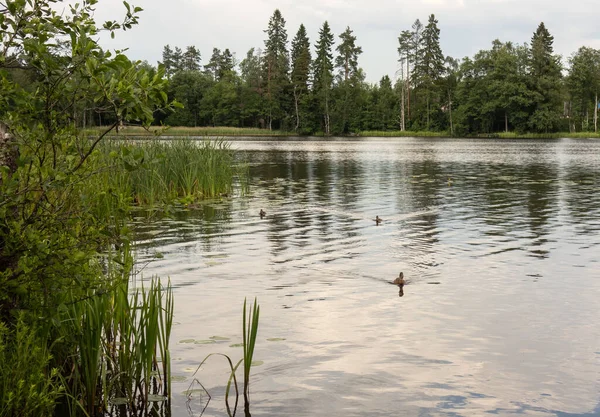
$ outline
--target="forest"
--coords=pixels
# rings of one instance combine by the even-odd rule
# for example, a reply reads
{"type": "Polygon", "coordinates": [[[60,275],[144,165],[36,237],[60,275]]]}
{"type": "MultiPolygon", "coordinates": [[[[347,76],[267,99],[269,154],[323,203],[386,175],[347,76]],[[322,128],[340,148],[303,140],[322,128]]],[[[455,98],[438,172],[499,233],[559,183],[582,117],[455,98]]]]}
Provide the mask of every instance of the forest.
{"type": "MultiPolygon", "coordinates": [[[[582,46],[565,61],[553,51],[554,39],[542,21],[535,30],[529,43],[518,44],[493,40],[490,49],[480,51],[473,56],[457,59],[444,55],[440,45],[440,30],[435,15],[430,15],[425,25],[418,18],[411,27],[399,33],[397,53],[399,71],[393,76],[386,75],[376,84],[367,83],[359,62],[363,49],[350,27],[336,37],[326,20],[321,26],[315,43],[311,45],[305,26],[301,25],[289,44],[285,18],[276,9],[268,22],[263,49],[251,48],[240,62],[231,51],[214,48],[208,62],[202,66],[201,52],[195,46],[179,47],[164,46],[159,66],[163,67],[169,81],[168,97],[184,105],[170,114],[155,114],[156,122],[176,126],[226,126],[277,130],[303,135],[350,135],[365,131],[442,132],[449,135],[475,135],[499,132],[536,133],[565,132],[597,132],[597,97],[600,84],[600,50],[582,46]]],[[[144,61],[150,71],[153,66],[144,61]]]]}

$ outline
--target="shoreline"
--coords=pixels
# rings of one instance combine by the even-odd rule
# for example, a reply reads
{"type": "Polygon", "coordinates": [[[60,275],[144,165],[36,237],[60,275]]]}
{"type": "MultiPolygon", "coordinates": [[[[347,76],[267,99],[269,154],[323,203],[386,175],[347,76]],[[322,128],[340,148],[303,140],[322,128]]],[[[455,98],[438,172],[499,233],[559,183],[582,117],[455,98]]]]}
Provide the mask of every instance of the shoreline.
{"type": "MultiPolygon", "coordinates": [[[[318,139],[341,138],[450,138],[477,139],[561,139],[565,138],[580,139],[600,139],[600,132],[560,132],[543,134],[535,133],[528,133],[502,132],[462,136],[454,136],[446,132],[414,131],[365,131],[353,134],[341,135],[332,135],[326,136],[322,134],[300,135],[294,132],[276,131],[271,131],[264,129],[222,127],[218,128],[209,128],[205,127],[199,128],[175,127],[164,128],[152,127],[148,130],[135,126],[127,126],[118,132],[108,134],[107,137],[121,137],[133,139],[149,139],[153,137],[171,138],[184,137],[204,137],[212,139],[222,139],[247,137],[292,138],[314,138],[318,139]]],[[[105,130],[100,128],[90,128],[82,130],[89,135],[98,135],[105,130]]]]}

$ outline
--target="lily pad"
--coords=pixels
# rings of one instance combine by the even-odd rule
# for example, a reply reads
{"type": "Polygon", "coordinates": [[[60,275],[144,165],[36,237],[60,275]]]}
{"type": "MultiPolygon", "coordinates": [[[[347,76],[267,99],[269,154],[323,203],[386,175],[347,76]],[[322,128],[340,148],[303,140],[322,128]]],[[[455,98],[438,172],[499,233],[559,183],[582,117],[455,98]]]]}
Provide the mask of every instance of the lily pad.
{"type": "Polygon", "coordinates": [[[117,405],[117,406],[121,405],[125,405],[129,404],[129,400],[127,398],[121,397],[117,397],[109,400],[109,404],[110,403],[113,405],[117,405]]]}
{"type": "Polygon", "coordinates": [[[217,341],[229,341],[230,339],[230,338],[218,336],[211,336],[209,339],[217,341]]]}
{"type": "Polygon", "coordinates": [[[203,394],[205,391],[202,389],[193,389],[189,390],[186,390],[181,393],[186,396],[190,396],[196,394],[203,394]]]}
{"type": "Polygon", "coordinates": [[[286,338],[269,338],[265,340],[272,342],[277,342],[286,340],[286,338]]]}
{"type": "Polygon", "coordinates": [[[186,376],[178,375],[172,375],[171,377],[171,381],[174,382],[183,382],[187,381],[188,378],[186,376]]]}
{"type": "Polygon", "coordinates": [[[260,366],[264,364],[264,361],[252,361],[251,366],[260,366]]]}
{"type": "Polygon", "coordinates": [[[232,344],[228,346],[230,347],[243,347],[243,343],[235,343],[237,344],[232,344]]]}
{"type": "Polygon", "coordinates": [[[196,344],[211,344],[216,343],[215,340],[197,340],[192,343],[196,344]]]}
{"type": "Polygon", "coordinates": [[[149,403],[150,402],[163,402],[167,400],[167,397],[163,395],[150,394],[147,399],[149,403]]]}
{"type": "Polygon", "coordinates": [[[193,339],[182,339],[184,340],[180,340],[179,343],[183,343],[184,344],[189,343],[193,343],[197,342],[193,339]]]}

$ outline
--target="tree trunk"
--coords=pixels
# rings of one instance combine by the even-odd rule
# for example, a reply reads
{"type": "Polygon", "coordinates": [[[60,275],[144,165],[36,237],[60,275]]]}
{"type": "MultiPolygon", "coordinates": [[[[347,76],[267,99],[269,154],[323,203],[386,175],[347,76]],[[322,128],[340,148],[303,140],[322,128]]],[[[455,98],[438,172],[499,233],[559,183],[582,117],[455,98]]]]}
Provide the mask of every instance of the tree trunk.
{"type": "Polygon", "coordinates": [[[598,97],[597,92],[595,96],[594,111],[594,132],[597,133],[597,129],[598,103],[598,97]]]}
{"type": "Polygon", "coordinates": [[[299,107],[298,103],[299,99],[297,91],[297,87],[295,84],[294,89],[294,98],[296,117],[296,122],[295,131],[297,132],[299,128],[300,121],[299,112],[299,107]]]}
{"type": "Polygon", "coordinates": [[[453,136],[453,129],[452,110],[452,104],[450,90],[448,90],[448,104],[449,112],[450,130],[451,136],[453,136]]]}
{"type": "Polygon", "coordinates": [[[407,80],[406,84],[407,92],[407,114],[409,122],[411,120],[410,105],[410,65],[407,57],[407,80]]]}
{"type": "Polygon", "coordinates": [[[429,131],[430,125],[430,94],[428,89],[427,96],[427,131],[429,131]]]}
{"type": "MultiPolygon", "coordinates": [[[[17,159],[19,155],[18,147],[16,146],[14,137],[10,132],[8,128],[4,123],[0,122],[0,166],[8,167],[9,171],[11,174],[15,172],[17,168],[17,159]]],[[[1,176],[0,181],[1,183],[1,176]]]]}
{"type": "Polygon", "coordinates": [[[401,90],[401,114],[400,129],[401,131],[405,131],[405,84],[403,79],[403,84],[401,90]]]}
{"type": "Polygon", "coordinates": [[[508,132],[508,119],[506,111],[505,114],[505,132],[508,132]]]}
{"type": "Polygon", "coordinates": [[[328,100],[328,96],[326,92],[325,103],[325,134],[328,135],[330,134],[330,122],[329,113],[328,100]]]}

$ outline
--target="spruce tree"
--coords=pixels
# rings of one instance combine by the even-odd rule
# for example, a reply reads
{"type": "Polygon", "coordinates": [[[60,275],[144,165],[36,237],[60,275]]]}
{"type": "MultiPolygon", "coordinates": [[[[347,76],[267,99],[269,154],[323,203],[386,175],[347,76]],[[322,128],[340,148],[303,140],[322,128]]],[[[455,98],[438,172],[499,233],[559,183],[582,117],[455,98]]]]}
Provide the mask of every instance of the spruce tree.
{"type": "Polygon", "coordinates": [[[292,65],[291,78],[293,88],[295,113],[296,117],[295,130],[298,131],[301,123],[301,111],[300,107],[304,104],[308,88],[311,64],[311,60],[310,43],[304,25],[301,24],[297,33],[292,42],[291,61],[292,65]]]}
{"type": "Polygon", "coordinates": [[[546,132],[557,129],[560,117],[561,107],[561,69],[560,58],[553,54],[553,38],[542,21],[534,33],[531,40],[529,70],[531,85],[532,89],[535,93],[534,106],[529,122],[530,129],[540,132],[546,132]]]}
{"type": "Polygon", "coordinates": [[[428,23],[423,30],[421,40],[420,38],[419,52],[420,58],[415,63],[414,74],[420,88],[424,91],[426,98],[426,124],[428,130],[430,127],[430,110],[436,82],[443,76],[445,69],[444,65],[445,59],[440,46],[440,31],[437,25],[438,22],[432,13],[429,17],[428,23]]]}
{"type": "Polygon", "coordinates": [[[164,46],[162,54],[162,62],[161,62],[164,67],[165,73],[165,74],[169,79],[171,77],[174,71],[173,53],[174,53],[170,46],[168,44],[164,46]]]}
{"type": "Polygon", "coordinates": [[[276,9],[269,21],[265,43],[263,70],[265,74],[264,79],[266,83],[266,95],[268,103],[268,125],[271,130],[273,119],[280,120],[280,125],[286,115],[289,100],[288,93],[290,84],[289,79],[289,54],[287,48],[287,33],[285,27],[285,21],[280,11],[276,9]]]}
{"type": "Polygon", "coordinates": [[[313,65],[313,92],[317,101],[318,110],[323,117],[323,130],[326,135],[330,135],[330,111],[329,107],[333,77],[333,62],[332,47],[334,43],[334,36],[326,20],[319,32],[319,38],[316,44],[316,56],[313,65]]]}

